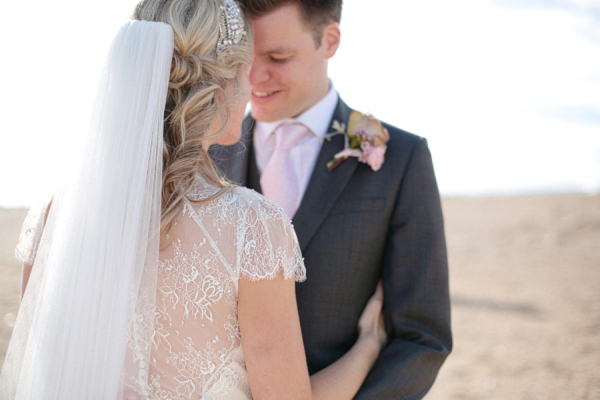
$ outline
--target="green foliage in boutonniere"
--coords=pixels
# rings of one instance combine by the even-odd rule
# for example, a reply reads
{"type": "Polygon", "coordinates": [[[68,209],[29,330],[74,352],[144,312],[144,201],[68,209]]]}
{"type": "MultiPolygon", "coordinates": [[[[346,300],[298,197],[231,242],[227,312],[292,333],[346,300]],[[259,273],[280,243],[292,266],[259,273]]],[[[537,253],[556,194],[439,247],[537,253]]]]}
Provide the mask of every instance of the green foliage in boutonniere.
{"type": "Polygon", "coordinates": [[[332,160],[327,163],[328,170],[331,171],[349,157],[357,157],[359,162],[365,163],[371,167],[373,171],[378,171],[383,163],[385,154],[387,147],[386,143],[389,141],[389,134],[386,128],[379,121],[369,114],[364,114],[354,110],[350,115],[348,122],[348,129],[346,130],[345,124],[334,120],[331,128],[336,131],[325,136],[329,141],[331,137],[338,134],[343,134],[345,138],[345,146],[343,150],[336,154],[332,160]]]}

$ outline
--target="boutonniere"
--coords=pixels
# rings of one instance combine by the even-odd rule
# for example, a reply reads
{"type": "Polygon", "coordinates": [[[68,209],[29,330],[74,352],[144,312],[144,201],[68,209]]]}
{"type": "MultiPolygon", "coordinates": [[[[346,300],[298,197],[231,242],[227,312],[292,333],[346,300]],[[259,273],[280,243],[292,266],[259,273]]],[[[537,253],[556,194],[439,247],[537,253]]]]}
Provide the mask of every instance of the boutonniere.
{"type": "Polygon", "coordinates": [[[383,163],[389,137],[389,133],[379,120],[375,119],[371,114],[364,114],[354,110],[349,117],[347,131],[345,124],[334,120],[332,126],[333,132],[326,135],[325,137],[328,141],[334,136],[338,134],[343,134],[345,138],[345,145],[344,149],[336,154],[332,160],[327,163],[328,170],[331,171],[349,157],[357,157],[358,161],[369,165],[373,171],[378,171],[383,163]]]}

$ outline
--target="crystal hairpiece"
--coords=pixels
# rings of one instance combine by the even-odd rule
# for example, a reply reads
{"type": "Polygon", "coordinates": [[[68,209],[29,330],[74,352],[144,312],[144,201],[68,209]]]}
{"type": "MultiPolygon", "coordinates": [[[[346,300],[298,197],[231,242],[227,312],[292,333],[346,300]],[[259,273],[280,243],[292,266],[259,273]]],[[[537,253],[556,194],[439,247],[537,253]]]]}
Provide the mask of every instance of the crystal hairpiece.
{"type": "Polygon", "coordinates": [[[242,43],[246,38],[246,32],[243,17],[239,8],[234,0],[224,0],[223,5],[220,6],[221,12],[219,18],[219,35],[217,45],[217,54],[224,50],[229,45],[242,43]]]}

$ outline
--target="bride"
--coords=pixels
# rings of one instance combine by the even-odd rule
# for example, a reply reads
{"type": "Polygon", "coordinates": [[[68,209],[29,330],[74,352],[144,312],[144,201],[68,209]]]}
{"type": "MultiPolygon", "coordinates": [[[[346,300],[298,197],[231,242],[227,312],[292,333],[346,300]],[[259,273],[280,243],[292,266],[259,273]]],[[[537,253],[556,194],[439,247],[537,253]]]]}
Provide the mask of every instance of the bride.
{"type": "Polygon", "coordinates": [[[81,164],[54,197],[50,206],[28,215],[16,253],[25,261],[23,299],[0,378],[1,399],[118,399],[127,398],[172,399],[350,399],[356,394],[386,340],[381,315],[382,294],[379,288],[358,321],[360,334],[353,349],[332,365],[309,378],[295,299],[295,284],[307,277],[294,229],[282,209],[255,192],[229,184],[220,178],[207,152],[212,144],[229,145],[239,140],[241,123],[249,94],[247,71],[252,55],[251,32],[234,0],[143,0],[136,8],[133,21],[122,27],[112,45],[101,82],[86,145],[81,154],[81,164]]]}

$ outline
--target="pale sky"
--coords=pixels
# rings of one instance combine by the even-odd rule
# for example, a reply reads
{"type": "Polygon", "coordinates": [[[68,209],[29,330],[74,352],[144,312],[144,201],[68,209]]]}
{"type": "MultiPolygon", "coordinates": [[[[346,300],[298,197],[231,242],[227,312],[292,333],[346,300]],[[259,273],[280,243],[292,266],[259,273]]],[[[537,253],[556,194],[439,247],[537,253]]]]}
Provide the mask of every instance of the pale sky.
{"type": "MultiPolygon", "coordinates": [[[[477,195],[600,192],[600,17],[600,0],[436,0],[404,1],[380,0],[345,0],[341,26],[343,43],[330,64],[330,76],[343,99],[352,107],[428,139],[441,192],[445,195],[477,195]]],[[[0,206],[30,206],[52,191],[66,167],[72,145],[87,128],[87,118],[105,56],[113,36],[132,11],[136,0],[107,0],[100,2],[30,0],[3,4],[4,23],[0,25],[1,48],[0,79],[1,87],[0,206]]]]}

